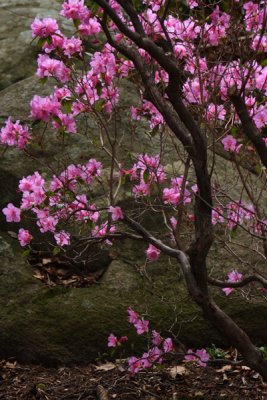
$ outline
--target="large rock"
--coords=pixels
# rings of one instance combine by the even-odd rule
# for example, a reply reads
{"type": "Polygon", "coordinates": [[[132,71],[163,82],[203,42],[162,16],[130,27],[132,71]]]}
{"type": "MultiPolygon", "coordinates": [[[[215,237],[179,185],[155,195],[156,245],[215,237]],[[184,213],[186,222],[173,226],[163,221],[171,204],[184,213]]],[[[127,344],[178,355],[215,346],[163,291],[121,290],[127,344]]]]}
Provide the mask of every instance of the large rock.
{"type": "Polygon", "coordinates": [[[8,86],[13,83],[32,75],[36,68],[36,64],[34,60],[37,55],[37,50],[32,40],[30,25],[36,16],[41,17],[49,16],[57,19],[59,18],[63,24],[64,31],[69,31],[71,28],[71,24],[59,17],[60,3],[56,0],[1,0],[0,5],[0,39],[1,43],[0,50],[0,90],[8,86]]]}
{"type": "MultiPolygon", "coordinates": [[[[190,346],[205,346],[214,343],[221,345],[226,344],[218,334],[204,321],[199,311],[186,294],[177,265],[169,266],[167,258],[162,258],[161,262],[145,267],[139,267],[143,273],[136,273],[136,265],[141,265],[141,260],[136,256],[140,250],[140,244],[121,243],[118,258],[111,263],[102,281],[88,288],[74,289],[60,287],[48,288],[32,277],[32,267],[19,255],[19,251],[3,232],[0,241],[0,357],[13,357],[24,362],[42,362],[50,365],[72,363],[87,363],[107,352],[107,337],[110,332],[120,335],[128,334],[130,339],[126,354],[137,354],[144,346],[142,339],[135,334],[133,329],[127,322],[127,309],[130,305],[139,312],[143,312],[150,321],[150,326],[166,334],[169,329],[178,336],[181,341],[190,346]]],[[[218,300],[226,309],[252,336],[260,344],[265,342],[267,327],[267,308],[257,304],[249,304],[243,299],[228,301],[222,297],[218,300]]]]}

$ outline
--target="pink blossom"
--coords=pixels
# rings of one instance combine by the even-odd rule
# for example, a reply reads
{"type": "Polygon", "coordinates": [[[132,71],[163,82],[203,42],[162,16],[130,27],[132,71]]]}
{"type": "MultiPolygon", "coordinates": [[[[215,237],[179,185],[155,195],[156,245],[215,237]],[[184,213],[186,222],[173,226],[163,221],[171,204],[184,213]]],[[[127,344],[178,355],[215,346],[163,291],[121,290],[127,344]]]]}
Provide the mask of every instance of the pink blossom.
{"type": "Polygon", "coordinates": [[[90,18],[79,25],[79,28],[78,28],[81,34],[85,36],[89,36],[94,35],[99,33],[101,29],[100,26],[100,25],[96,18],[94,17],[95,18],[90,18]]]}
{"type": "Polygon", "coordinates": [[[163,348],[165,353],[168,353],[172,351],[173,347],[172,339],[170,338],[168,338],[164,340],[163,344],[163,348]]]}
{"type": "Polygon", "coordinates": [[[51,116],[58,116],[60,109],[60,104],[58,100],[57,99],[50,96],[42,97],[35,95],[31,101],[30,106],[31,104],[31,117],[38,120],[42,120],[46,122],[48,122],[51,116]]]}
{"type": "Polygon", "coordinates": [[[198,2],[195,0],[188,0],[188,6],[192,9],[199,6],[198,2]]]}
{"type": "Polygon", "coordinates": [[[159,346],[161,344],[162,340],[162,338],[158,332],[154,330],[152,330],[152,342],[155,346],[159,346]]]}
{"type": "Polygon", "coordinates": [[[118,340],[116,336],[112,333],[111,333],[108,338],[108,347],[115,347],[117,346],[119,341],[118,340]]]}
{"type": "Polygon", "coordinates": [[[139,314],[133,310],[133,309],[129,307],[127,313],[128,311],[128,321],[131,323],[135,324],[137,321],[139,317],[139,314]]]}
{"type": "Polygon", "coordinates": [[[32,237],[29,231],[22,228],[20,228],[18,234],[18,239],[20,243],[21,246],[23,247],[29,244],[32,238],[32,237]]]}
{"type": "Polygon", "coordinates": [[[207,365],[207,361],[211,358],[205,349],[197,349],[195,353],[191,350],[193,349],[189,349],[187,353],[184,358],[186,362],[187,361],[195,361],[201,366],[206,367],[207,365]]]}
{"type": "Polygon", "coordinates": [[[142,360],[137,358],[133,356],[134,357],[130,357],[128,361],[129,367],[129,371],[133,374],[137,373],[138,372],[142,369],[143,365],[142,360]]]}
{"type": "Polygon", "coordinates": [[[155,346],[150,349],[149,350],[147,354],[146,352],[143,356],[147,355],[149,363],[151,364],[156,363],[160,364],[161,362],[162,364],[162,357],[161,359],[162,354],[162,350],[160,349],[156,346],[155,346]]]}
{"type": "Polygon", "coordinates": [[[11,203],[9,203],[6,208],[5,207],[2,211],[3,213],[6,217],[6,221],[9,222],[20,222],[21,219],[20,214],[21,213],[20,209],[16,207],[11,203]]]}
{"type": "Polygon", "coordinates": [[[224,105],[216,105],[212,103],[210,103],[208,107],[207,114],[207,120],[214,121],[219,120],[223,120],[225,119],[226,111],[223,106],[224,105]]]}
{"type": "Polygon", "coordinates": [[[222,216],[222,212],[221,208],[218,207],[214,210],[213,208],[212,213],[212,224],[215,225],[218,223],[220,223],[224,222],[224,217],[222,216]]]}
{"type": "Polygon", "coordinates": [[[160,250],[156,248],[156,247],[151,244],[150,244],[148,248],[147,247],[146,252],[147,258],[151,261],[157,261],[158,257],[159,259],[160,254],[160,250]]]}
{"type": "Polygon", "coordinates": [[[77,128],[75,119],[73,115],[71,114],[65,114],[61,112],[59,112],[57,116],[59,118],[52,122],[52,124],[54,128],[60,130],[62,127],[64,131],[71,133],[75,133],[77,132],[77,128]],[[59,121],[60,119],[60,123],[59,121]]]}
{"type": "Polygon", "coordinates": [[[228,275],[228,282],[237,282],[241,280],[242,280],[243,276],[242,273],[241,273],[236,270],[231,271],[228,275]]]}
{"type": "Polygon", "coordinates": [[[58,218],[53,216],[41,216],[41,213],[39,213],[38,218],[37,226],[39,227],[41,232],[43,233],[48,232],[54,232],[56,228],[56,226],[58,222],[58,218]]]}
{"type": "Polygon", "coordinates": [[[61,12],[59,13],[63,16],[68,19],[84,19],[89,16],[89,11],[84,4],[84,0],[68,0],[63,3],[61,12]]]}
{"type": "Polygon", "coordinates": [[[114,221],[116,221],[124,218],[123,213],[120,207],[116,206],[117,207],[110,206],[108,212],[111,213],[112,219],[114,221]]]}
{"type": "Polygon", "coordinates": [[[10,116],[0,131],[0,142],[5,145],[18,147],[20,149],[24,149],[24,148],[29,141],[30,139],[29,130],[27,126],[27,125],[22,126],[19,120],[14,123],[12,122],[10,116]]]}
{"type": "Polygon", "coordinates": [[[225,151],[230,151],[234,152],[238,154],[242,145],[237,145],[237,141],[232,135],[228,135],[221,141],[222,143],[225,151]]]}
{"type": "Polygon", "coordinates": [[[65,38],[63,42],[62,48],[65,55],[69,58],[70,58],[76,53],[81,53],[82,49],[82,41],[78,38],[73,37],[71,38],[65,38]]]}
{"type": "Polygon", "coordinates": [[[137,331],[137,334],[140,335],[144,333],[149,331],[149,321],[145,320],[142,318],[143,319],[138,319],[134,324],[135,327],[137,331]]]}
{"type": "Polygon", "coordinates": [[[225,294],[227,296],[235,289],[231,288],[223,288],[222,290],[225,294]]]}
{"type": "Polygon", "coordinates": [[[64,63],[61,61],[54,59],[50,58],[48,55],[44,54],[40,54],[38,57],[37,64],[38,62],[38,68],[36,74],[39,78],[53,77],[59,80],[60,82],[65,83],[70,80],[70,69],[66,67],[64,63]]]}
{"type": "Polygon", "coordinates": [[[32,33],[32,37],[38,36],[42,38],[45,38],[57,32],[59,28],[56,20],[51,18],[45,18],[42,20],[35,18],[35,19],[31,25],[32,33]]]}
{"type": "Polygon", "coordinates": [[[55,234],[54,233],[54,237],[58,246],[70,245],[70,234],[68,233],[63,230],[59,232],[55,234]]]}
{"type": "MultiPolygon", "coordinates": [[[[239,282],[243,277],[242,273],[240,273],[236,270],[232,270],[228,275],[228,279],[227,281],[232,283],[239,282]]],[[[222,290],[226,295],[227,296],[235,289],[231,288],[226,288],[228,287],[222,289],[222,290]]]]}

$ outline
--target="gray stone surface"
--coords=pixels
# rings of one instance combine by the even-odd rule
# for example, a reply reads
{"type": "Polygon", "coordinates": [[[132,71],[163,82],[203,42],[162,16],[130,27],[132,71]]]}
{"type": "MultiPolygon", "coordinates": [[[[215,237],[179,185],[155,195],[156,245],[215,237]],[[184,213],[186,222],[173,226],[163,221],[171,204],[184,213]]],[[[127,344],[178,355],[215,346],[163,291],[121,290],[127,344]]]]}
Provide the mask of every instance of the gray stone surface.
{"type": "Polygon", "coordinates": [[[72,29],[71,24],[58,17],[58,10],[60,10],[60,2],[56,0],[1,0],[0,5],[0,90],[8,86],[13,83],[23,79],[33,74],[36,68],[36,63],[34,60],[37,54],[37,50],[32,43],[32,39],[30,28],[32,22],[36,16],[43,17],[47,16],[56,18],[63,22],[63,30],[68,31],[72,29]]]}
{"type": "MultiPolygon", "coordinates": [[[[129,335],[129,343],[126,347],[126,354],[137,354],[144,345],[143,340],[135,334],[134,330],[127,322],[127,309],[130,305],[139,312],[143,312],[150,321],[151,327],[159,329],[162,333],[167,335],[171,325],[174,333],[179,332],[179,339],[189,346],[204,346],[213,343],[221,345],[226,344],[202,318],[197,308],[187,296],[176,265],[170,266],[165,257],[160,262],[146,267],[146,274],[149,279],[144,279],[144,269],[142,275],[136,273],[136,264],[141,265],[143,250],[143,246],[126,243],[120,246],[119,258],[113,261],[101,282],[88,288],[73,289],[61,287],[48,288],[32,276],[32,268],[20,254],[15,241],[7,236],[4,232],[0,232],[0,357],[12,357],[25,362],[42,362],[49,365],[75,363],[86,363],[107,352],[107,337],[111,331],[118,335],[129,335]]],[[[258,343],[263,343],[266,337],[267,321],[266,307],[258,304],[250,304],[243,299],[234,297],[233,301],[227,301],[221,296],[217,299],[235,319],[244,326],[258,343]]]]}

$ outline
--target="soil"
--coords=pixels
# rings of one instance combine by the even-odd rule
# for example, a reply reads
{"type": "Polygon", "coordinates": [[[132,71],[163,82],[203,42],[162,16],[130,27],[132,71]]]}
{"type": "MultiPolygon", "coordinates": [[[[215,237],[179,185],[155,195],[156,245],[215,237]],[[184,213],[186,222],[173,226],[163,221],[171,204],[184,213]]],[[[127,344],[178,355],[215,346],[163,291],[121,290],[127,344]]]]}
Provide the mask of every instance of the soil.
{"type": "Polygon", "coordinates": [[[192,363],[181,363],[177,365],[166,366],[132,375],[127,370],[127,364],[122,361],[113,363],[109,362],[96,365],[65,367],[54,369],[36,365],[22,365],[12,360],[2,360],[0,364],[0,399],[9,400],[90,400],[113,400],[135,400],[139,399],[148,400],[185,400],[193,398],[201,400],[218,399],[245,399],[262,400],[267,399],[267,388],[257,373],[244,366],[223,365],[209,366],[204,368],[192,363]]]}

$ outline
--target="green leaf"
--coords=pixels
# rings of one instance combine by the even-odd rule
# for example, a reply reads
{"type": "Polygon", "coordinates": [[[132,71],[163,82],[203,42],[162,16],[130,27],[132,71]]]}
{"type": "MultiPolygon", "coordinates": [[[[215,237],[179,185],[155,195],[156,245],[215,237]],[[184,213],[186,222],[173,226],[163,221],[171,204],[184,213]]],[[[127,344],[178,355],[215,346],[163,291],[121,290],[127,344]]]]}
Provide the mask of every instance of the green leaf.
{"type": "Polygon", "coordinates": [[[148,170],[147,169],[144,171],[143,178],[145,183],[148,183],[149,177],[150,175],[148,170]]]}
{"type": "Polygon", "coordinates": [[[103,109],[105,102],[105,100],[101,99],[99,100],[95,103],[95,107],[96,111],[101,111],[103,109]]]}
{"type": "Polygon", "coordinates": [[[27,257],[30,255],[31,249],[26,249],[28,250],[24,250],[21,254],[21,256],[26,258],[27,257]]]}
{"type": "Polygon", "coordinates": [[[76,29],[78,29],[79,25],[81,24],[81,20],[79,19],[74,19],[73,22],[76,29]]]}
{"type": "Polygon", "coordinates": [[[260,175],[262,171],[262,167],[261,164],[257,164],[255,168],[257,174],[260,175]]]}
{"type": "Polygon", "coordinates": [[[43,77],[45,78],[40,78],[39,81],[40,82],[43,84],[44,84],[48,81],[48,77],[43,77]]]}
{"type": "Polygon", "coordinates": [[[265,59],[261,62],[261,64],[263,67],[267,66],[267,58],[265,59]]]}
{"type": "Polygon", "coordinates": [[[41,383],[37,383],[39,384],[36,384],[36,388],[38,389],[42,389],[40,390],[45,389],[46,385],[45,387],[45,384],[41,383]]]}
{"type": "Polygon", "coordinates": [[[90,0],[85,2],[87,3],[86,4],[87,6],[91,12],[93,14],[97,13],[99,8],[98,4],[94,1],[90,0]]]}
{"type": "Polygon", "coordinates": [[[237,127],[235,126],[234,125],[231,129],[231,133],[234,137],[236,135],[237,131],[237,127]]]}
{"type": "Polygon", "coordinates": [[[38,42],[37,43],[37,47],[42,48],[43,47],[46,42],[47,44],[47,38],[39,38],[38,42]]]}
{"type": "Polygon", "coordinates": [[[60,253],[60,248],[59,247],[55,247],[53,250],[53,255],[56,255],[60,253]]]}
{"type": "Polygon", "coordinates": [[[71,100],[63,99],[61,103],[61,104],[63,108],[67,113],[71,113],[72,110],[71,110],[73,102],[71,100]]]}

